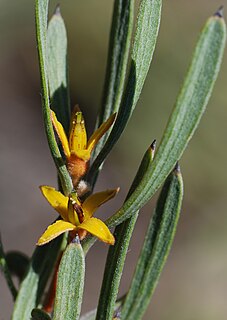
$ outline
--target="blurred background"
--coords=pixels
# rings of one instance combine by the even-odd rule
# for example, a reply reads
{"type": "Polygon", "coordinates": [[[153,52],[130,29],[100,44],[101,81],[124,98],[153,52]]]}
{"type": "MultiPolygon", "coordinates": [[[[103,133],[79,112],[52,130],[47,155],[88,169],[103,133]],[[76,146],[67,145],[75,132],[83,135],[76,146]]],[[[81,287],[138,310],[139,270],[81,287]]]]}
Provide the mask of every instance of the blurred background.
{"type": "MultiPolygon", "coordinates": [[[[227,158],[226,139],[227,97],[226,93],[227,75],[226,51],[224,61],[207,110],[197,131],[180,162],[185,184],[185,194],[183,208],[174,244],[149,308],[143,319],[172,320],[170,319],[193,320],[227,319],[227,256],[226,252],[227,228],[227,172],[226,168],[227,158]]],[[[0,0],[0,40],[1,44],[0,59],[0,105],[1,111],[0,124],[1,168],[0,191],[0,229],[5,250],[20,250],[31,256],[37,240],[43,231],[56,215],[41,196],[38,186],[42,184],[57,185],[54,165],[47,146],[42,122],[38,65],[35,37],[34,2],[25,0],[15,1],[0,0]]],[[[122,203],[145,150],[155,137],[159,142],[188,66],[199,33],[207,18],[214,13],[221,3],[227,6],[227,1],[205,0],[164,1],[161,26],[156,50],[149,74],[136,110],[124,135],[114,149],[106,164],[98,182],[96,190],[121,186],[121,191],[117,198],[99,211],[101,215],[107,217],[117,209],[122,203]]],[[[79,103],[85,115],[88,131],[92,131],[101,98],[105,69],[113,1],[98,0],[82,1],[68,0],[59,1],[68,32],[71,100],[73,104],[79,103]]],[[[96,306],[108,246],[98,242],[88,255],[87,260],[85,297],[82,311],[88,311],[96,306]]],[[[127,290],[149,219],[155,204],[154,198],[142,211],[130,246],[121,286],[122,295],[127,290]]],[[[10,318],[12,303],[4,278],[0,274],[0,320],[6,320],[10,318]]],[[[52,13],[58,1],[51,1],[50,14],[52,13]]]]}

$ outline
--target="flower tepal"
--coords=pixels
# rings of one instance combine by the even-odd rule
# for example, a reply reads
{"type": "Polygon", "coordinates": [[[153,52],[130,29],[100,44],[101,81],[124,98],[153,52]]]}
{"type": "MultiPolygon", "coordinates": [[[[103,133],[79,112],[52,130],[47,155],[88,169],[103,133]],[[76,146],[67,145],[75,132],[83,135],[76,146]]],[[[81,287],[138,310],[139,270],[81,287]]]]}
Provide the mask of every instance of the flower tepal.
{"type": "Polygon", "coordinates": [[[95,131],[92,135],[88,141],[87,136],[84,119],[81,111],[78,106],[77,106],[73,112],[71,120],[71,124],[70,128],[69,139],[68,139],[63,127],[61,123],[57,119],[55,113],[51,110],[51,118],[56,132],[61,142],[65,156],[66,156],[67,166],[69,172],[72,178],[73,184],[75,188],[78,184],[80,180],[85,174],[88,169],[92,151],[100,139],[107,131],[111,126],[115,120],[116,114],[114,114],[95,131]]]}
{"type": "Polygon", "coordinates": [[[41,246],[49,242],[65,232],[70,231],[75,235],[77,234],[81,240],[89,233],[95,236],[104,242],[113,245],[115,241],[114,237],[106,225],[99,219],[93,217],[94,212],[96,211],[98,207],[115,196],[120,189],[108,190],[90,195],[82,204],[76,193],[72,193],[68,198],[54,188],[49,186],[41,186],[42,193],[50,204],[61,216],[62,220],[58,220],[49,226],[39,239],[37,245],[41,246]]]}

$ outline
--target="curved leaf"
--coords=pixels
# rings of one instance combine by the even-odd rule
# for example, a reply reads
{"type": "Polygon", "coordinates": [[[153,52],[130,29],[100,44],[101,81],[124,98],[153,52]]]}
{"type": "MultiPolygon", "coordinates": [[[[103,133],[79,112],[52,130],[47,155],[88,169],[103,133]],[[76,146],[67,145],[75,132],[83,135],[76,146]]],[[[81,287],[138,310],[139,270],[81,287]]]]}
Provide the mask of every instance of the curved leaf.
{"type": "Polygon", "coordinates": [[[166,128],[164,132],[162,140],[152,163],[147,170],[141,182],[133,193],[120,210],[106,222],[109,227],[117,225],[132,215],[146,203],[155,193],[162,184],[176,163],[180,158],[187,145],[199,123],[201,117],[205,110],[220,68],[226,41],[226,27],[223,18],[216,14],[208,20],[200,35],[189,70],[166,128]]]}
{"type": "MultiPolygon", "coordinates": [[[[207,105],[210,96],[219,71],[224,51],[226,40],[226,26],[223,17],[219,14],[215,14],[206,23],[200,35],[193,57],[192,61],[176,103],[171,114],[160,145],[157,151],[153,161],[147,169],[140,183],[122,207],[111,217],[105,222],[109,228],[116,226],[126,220],[138,210],[143,207],[159,188],[165,180],[177,161],[179,160],[198,125],[207,105]]],[[[82,245],[86,253],[95,241],[92,237],[86,239],[82,245]]]]}
{"type": "Polygon", "coordinates": [[[128,320],[141,319],[150,301],[152,295],[156,287],[159,278],[171,248],[177,225],[180,213],[183,195],[183,183],[181,174],[178,165],[167,179],[160,194],[155,212],[151,219],[140,256],[136,266],[136,270],[132,282],[121,311],[121,320],[128,320]]]}

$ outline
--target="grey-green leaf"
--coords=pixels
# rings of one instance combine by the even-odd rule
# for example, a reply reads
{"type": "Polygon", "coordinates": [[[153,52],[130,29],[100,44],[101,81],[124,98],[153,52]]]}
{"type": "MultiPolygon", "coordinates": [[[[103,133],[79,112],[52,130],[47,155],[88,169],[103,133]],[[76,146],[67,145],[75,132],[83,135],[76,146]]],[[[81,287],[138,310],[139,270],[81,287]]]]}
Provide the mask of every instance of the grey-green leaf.
{"type": "Polygon", "coordinates": [[[51,107],[55,112],[58,118],[61,122],[66,132],[70,131],[69,130],[70,116],[70,105],[69,90],[68,75],[67,52],[67,36],[64,21],[61,15],[59,6],[57,6],[55,12],[50,21],[48,25],[47,40],[47,48],[48,70],[49,89],[50,93],[51,103],[51,107]]]}
{"type": "Polygon", "coordinates": [[[57,169],[59,174],[61,185],[65,195],[71,194],[72,186],[72,182],[58,147],[55,137],[50,115],[50,103],[49,99],[50,97],[49,93],[48,80],[48,75],[47,52],[47,26],[48,6],[49,0],[36,0],[36,10],[35,14],[36,18],[36,27],[37,45],[39,61],[41,80],[42,102],[44,122],[47,138],[50,150],[57,169]]]}
{"type": "Polygon", "coordinates": [[[37,247],[35,250],[30,262],[30,264],[26,275],[20,286],[15,305],[13,313],[12,320],[16,320],[21,319],[26,320],[30,320],[31,312],[33,308],[37,307],[43,294],[45,288],[48,280],[52,272],[54,266],[57,260],[60,249],[62,245],[62,235],[56,239],[52,241],[48,244],[42,247],[37,247]]]}
{"type": "Polygon", "coordinates": [[[89,175],[92,178],[94,174],[120,137],[128,122],[137,103],[143,87],[150,65],[153,55],[158,34],[161,16],[162,0],[141,0],[137,22],[136,31],[132,50],[130,70],[127,83],[124,91],[118,115],[113,128],[103,148],[91,167],[89,175]]]}
{"type": "MultiPolygon", "coordinates": [[[[140,183],[135,190],[121,208],[111,217],[105,222],[109,227],[113,227],[121,223],[126,220],[146,204],[149,199],[153,196],[165,180],[177,161],[179,160],[198,125],[202,115],[206,107],[219,71],[224,51],[226,40],[226,26],[223,17],[217,14],[208,19],[201,33],[195,49],[194,55],[183,85],[163,135],[161,143],[152,162],[140,183]]],[[[94,242],[94,237],[90,237],[84,244],[85,251],[88,251],[91,246],[94,242]]]]}
{"type": "MultiPolygon", "coordinates": [[[[115,245],[110,247],[108,252],[102,285],[99,300],[97,311],[96,320],[112,320],[113,318],[114,308],[119,288],[121,278],[126,257],[130,241],[138,216],[138,211],[134,215],[120,225],[116,227],[114,234],[116,240],[115,245]]],[[[152,160],[153,156],[154,149],[149,148],[145,154],[141,162],[140,166],[132,184],[128,196],[131,194],[141,180],[149,165],[152,160]]]]}
{"type": "Polygon", "coordinates": [[[155,212],[149,224],[142,250],[140,255],[129,291],[127,295],[121,311],[121,320],[128,320],[141,319],[150,301],[152,295],[155,289],[172,245],[180,213],[183,195],[183,181],[178,167],[170,175],[166,181],[160,194],[155,212]]]}
{"type": "Polygon", "coordinates": [[[112,217],[107,222],[108,226],[114,226],[122,222],[143,206],[155,193],[165,180],[175,164],[180,158],[199,123],[201,117],[205,110],[220,68],[226,41],[226,26],[222,17],[215,15],[208,20],[200,35],[193,57],[191,64],[174,108],[166,128],[164,132],[162,140],[152,163],[148,169],[141,182],[133,193],[120,210],[112,217]]]}
{"type": "MultiPolygon", "coordinates": [[[[108,57],[104,87],[102,106],[98,118],[97,127],[101,125],[105,121],[114,113],[118,111],[122,96],[125,80],[126,70],[127,66],[132,33],[134,16],[134,0],[115,0],[111,27],[109,48],[108,53],[108,57]]],[[[94,160],[106,141],[106,135],[98,143],[93,153],[94,160]]]]}
{"type": "Polygon", "coordinates": [[[109,249],[106,262],[104,275],[99,300],[96,317],[96,320],[113,320],[115,302],[117,297],[120,282],[123,270],[125,259],[127,254],[130,241],[138,216],[138,212],[136,212],[133,217],[132,217],[116,228],[117,229],[114,234],[116,241],[115,245],[109,249]]]}
{"type": "Polygon", "coordinates": [[[76,241],[69,244],[64,253],[61,260],[58,273],[57,286],[56,297],[55,299],[53,320],[75,320],[79,319],[83,294],[84,283],[85,265],[85,260],[84,253],[78,240],[76,238],[76,241]]]}

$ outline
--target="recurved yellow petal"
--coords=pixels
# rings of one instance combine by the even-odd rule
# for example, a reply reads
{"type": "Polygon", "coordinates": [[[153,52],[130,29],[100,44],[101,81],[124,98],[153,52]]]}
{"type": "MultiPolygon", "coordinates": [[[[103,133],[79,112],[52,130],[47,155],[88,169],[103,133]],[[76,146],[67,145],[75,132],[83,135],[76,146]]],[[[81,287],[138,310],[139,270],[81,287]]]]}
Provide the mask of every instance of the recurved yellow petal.
{"type": "Polygon", "coordinates": [[[49,186],[40,186],[41,191],[44,196],[49,203],[61,216],[65,221],[68,221],[68,197],[64,196],[61,192],[58,191],[54,188],[49,186]]]}
{"type": "Polygon", "coordinates": [[[69,147],[72,153],[78,154],[77,153],[77,151],[86,149],[87,145],[87,137],[84,120],[83,116],[81,111],[77,111],[77,109],[75,109],[75,111],[72,116],[72,121],[70,133],[69,143],[69,147]]]}
{"type": "Polygon", "coordinates": [[[107,243],[113,245],[115,241],[114,237],[111,233],[107,226],[106,227],[105,223],[98,219],[93,217],[86,220],[81,224],[78,226],[77,227],[78,229],[82,229],[87,231],[98,238],[102,241],[107,243]]]}
{"type": "Polygon", "coordinates": [[[111,126],[113,123],[116,117],[116,113],[114,113],[114,114],[110,116],[108,120],[101,125],[92,135],[89,140],[87,146],[87,148],[89,151],[91,153],[95,146],[98,142],[100,138],[104,135],[111,126]]]}
{"type": "Polygon", "coordinates": [[[67,231],[70,231],[76,229],[76,226],[68,222],[61,220],[59,220],[57,221],[48,227],[41,237],[39,239],[37,245],[41,246],[49,242],[57,237],[63,233],[67,231]]]}
{"type": "Polygon", "coordinates": [[[84,213],[85,219],[92,217],[94,212],[96,211],[98,207],[106,202],[112,198],[119,192],[119,188],[111,190],[108,190],[90,195],[83,203],[82,206],[84,213]]]}
{"type": "Polygon", "coordinates": [[[65,156],[68,158],[70,157],[70,150],[68,140],[63,127],[61,123],[57,120],[56,114],[51,109],[51,119],[54,126],[56,132],[61,142],[65,156]]]}

